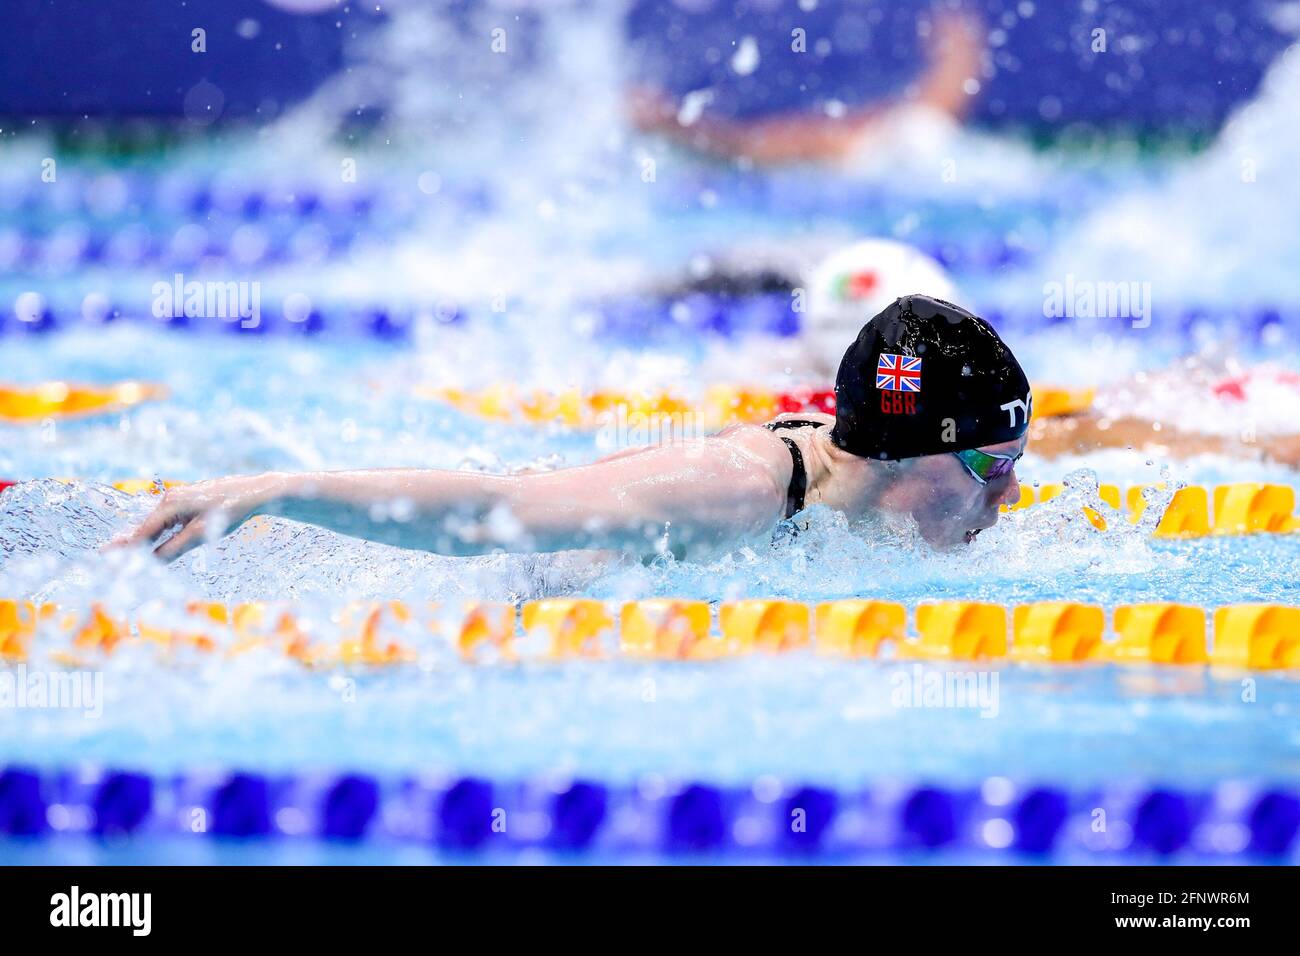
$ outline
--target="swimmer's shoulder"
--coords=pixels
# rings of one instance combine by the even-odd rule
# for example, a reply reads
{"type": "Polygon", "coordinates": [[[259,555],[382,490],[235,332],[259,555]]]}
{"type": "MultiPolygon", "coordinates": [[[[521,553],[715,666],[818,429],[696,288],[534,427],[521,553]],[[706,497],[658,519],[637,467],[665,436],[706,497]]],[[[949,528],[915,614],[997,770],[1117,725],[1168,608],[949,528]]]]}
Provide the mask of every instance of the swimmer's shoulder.
{"type": "Polygon", "coordinates": [[[791,412],[779,414],[761,427],[767,429],[768,425],[785,422],[810,422],[819,425],[834,426],[836,417],[827,413],[812,411],[804,412],[791,412]]]}
{"type": "Polygon", "coordinates": [[[808,427],[833,426],[835,417],[819,412],[801,412],[797,413],[784,413],[763,424],[738,423],[728,426],[711,436],[712,440],[724,442],[750,450],[766,458],[770,457],[782,462],[789,458],[787,447],[781,439],[782,435],[792,437],[802,429],[795,425],[773,428],[768,426],[784,422],[807,422],[812,424],[808,427]]]}
{"type": "Polygon", "coordinates": [[[725,445],[748,458],[767,475],[783,499],[793,473],[793,462],[789,447],[782,439],[782,435],[793,436],[797,429],[768,429],[765,424],[746,424],[729,425],[706,440],[725,445]]]}

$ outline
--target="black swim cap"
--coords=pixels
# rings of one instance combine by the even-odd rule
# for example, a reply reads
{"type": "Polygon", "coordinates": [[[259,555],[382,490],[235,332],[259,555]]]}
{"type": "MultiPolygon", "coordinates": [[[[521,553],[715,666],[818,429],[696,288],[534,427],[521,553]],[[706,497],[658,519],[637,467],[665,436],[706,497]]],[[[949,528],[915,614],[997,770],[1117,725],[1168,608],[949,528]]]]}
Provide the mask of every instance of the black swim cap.
{"type": "Polygon", "coordinates": [[[868,322],[843,357],[836,380],[836,421],[831,438],[838,447],[861,457],[894,460],[975,448],[1015,440],[1026,432],[1031,410],[1030,385],[1014,356],[988,323],[955,305],[920,294],[901,297],[868,322]]]}

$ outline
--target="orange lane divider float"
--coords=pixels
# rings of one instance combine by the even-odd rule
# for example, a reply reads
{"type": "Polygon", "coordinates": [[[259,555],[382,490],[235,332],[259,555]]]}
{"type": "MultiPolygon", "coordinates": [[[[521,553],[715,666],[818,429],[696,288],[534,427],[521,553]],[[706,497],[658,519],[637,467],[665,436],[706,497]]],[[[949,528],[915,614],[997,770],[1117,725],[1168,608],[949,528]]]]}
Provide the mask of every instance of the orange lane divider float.
{"type": "Polygon", "coordinates": [[[0,661],[28,661],[37,640],[57,642],[48,657],[63,666],[89,666],[97,656],[119,654],[124,646],[151,647],[170,658],[196,653],[235,657],[257,650],[277,652],[310,668],[375,667],[417,663],[428,652],[479,663],[620,658],[699,661],[804,651],[827,657],[998,663],[1211,666],[1232,670],[1300,670],[1300,607],[1259,604],[1232,605],[1213,610],[1171,603],[1122,604],[1108,613],[1098,605],[1050,601],[1011,606],[963,601],[920,603],[912,613],[913,633],[908,634],[908,610],[899,603],[854,599],[808,604],[782,599],[745,599],[712,606],[706,601],[660,598],[615,604],[591,598],[563,598],[523,603],[471,602],[460,608],[432,604],[417,608],[399,601],[354,603],[321,619],[287,605],[192,602],[179,611],[142,610],[130,621],[98,605],[82,611],[12,599],[0,601],[0,661]]]}
{"type": "MultiPolygon", "coordinates": [[[[1246,482],[1219,486],[1211,489],[1201,486],[1188,486],[1177,489],[1154,532],[1155,537],[1178,538],[1265,533],[1290,533],[1300,530],[1300,516],[1295,516],[1296,494],[1292,486],[1246,482]]],[[[1130,486],[1122,493],[1118,485],[1101,485],[1098,490],[1101,501],[1126,514],[1131,523],[1139,521],[1148,505],[1145,489],[1163,486],[1130,486]]],[[[1001,507],[1003,511],[1019,511],[1049,501],[1061,495],[1065,489],[1062,484],[1050,483],[1037,486],[1021,483],[1019,498],[1015,504],[1001,507]]],[[[1106,530],[1105,517],[1095,509],[1084,505],[1085,516],[1100,530],[1106,530]]]]}
{"type": "Polygon", "coordinates": [[[1211,658],[1214,663],[1236,668],[1256,670],[1300,669],[1300,608],[1259,604],[1220,607],[1214,613],[1214,643],[1211,658]]]}
{"type": "MultiPolygon", "coordinates": [[[[521,612],[523,629],[528,633],[543,632],[549,637],[549,657],[598,657],[603,655],[605,638],[615,632],[615,622],[604,602],[591,599],[537,600],[524,604],[521,612]]],[[[513,631],[513,619],[508,630],[513,631]]]]}
{"type": "Polygon", "coordinates": [[[47,419],[74,418],[121,411],[146,401],[165,398],[168,393],[163,385],[132,381],[103,386],[78,384],[56,381],[30,386],[0,385],[0,421],[17,424],[39,423],[47,419]]]}
{"type": "MultiPolygon", "coordinates": [[[[1206,488],[1198,486],[1188,486],[1177,490],[1155,530],[1155,535],[1161,537],[1201,537],[1210,533],[1209,495],[1206,488]]],[[[1149,504],[1142,486],[1128,488],[1126,499],[1131,520],[1137,522],[1149,504]]]]}
{"type": "Polygon", "coordinates": [[[1086,411],[1092,406],[1095,396],[1096,388],[1066,388],[1037,386],[1032,389],[1033,401],[1033,414],[1035,418],[1055,417],[1076,414],[1086,411]]]}
{"type": "Polygon", "coordinates": [[[620,627],[621,649],[630,656],[678,659],[707,659],[723,656],[723,642],[711,636],[711,613],[709,603],[698,600],[650,599],[625,603],[620,610],[620,627]]]}
{"type": "Polygon", "coordinates": [[[1027,662],[1078,662],[1098,659],[1101,654],[1106,615],[1101,607],[1067,602],[1038,602],[1014,607],[1013,613],[1013,639],[1010,656],[1015,660],[1027,662]]]}
{"type": "Polygon", "coordinates": [[[447,388],[418,388],[416,394],[448,403],[462,411],[494,421],[543,424],[556,423],[575,428],[592,428],[622,420],[635,423],[680,421],[702,429],[715,428],[737,422],[763,422],[785,411],[834,410],[834,392],[818,391],[779,393],[758,389],[717,386],[707,389],[699,402],[668,391],[626,392],[607,390],[585,393],[575,389],[558,392],[519,389],[511,385],[499,385],[476,391],[447,388]]]}
{"type": "Polygon", "coordinates": [[[757,599],[747,599],[733,602],[725,602],[719,606],[719,629],[725,642],[732,646],[740,653],[754,651],[777,653],[805,648],[811,644],[811,612],[807,605],[799,602],[757,599]]]}
{"type": "MultiPolygon", "coordinates": [[[[693,401],[671,391],[567,390],[557,392],[521,389],[508,383],[475,390],[426,386],[415,389],[418,396],[446,402],[462,411],[488,419],[506,422],[557,423],[574,428],[595,427],[625,417],[629,420],[679,419],[697,422],[701,427],[713,428],[735,423],[761,423],[779,414],[817,411],[834,415],[835,399],[833,388],[800,387],[783,391],[736,385],[716,385],[707,387],[701,399],[693,401]]],[[[1092,405],[1093,389],[1038,388],[1034,388],[1034,413],[1038,418],[1076,413],[1092,405]]]]}
{"type": "Polygon", "coordinates": [[[970,660],[1005,657],[1007,653],[1007,612],[1002,606],[975,602],[940,602],[918,605],[915,614],[916,629],[919,636],[915,642],[903,642],[899,646],[903,656],[935,659],[970,660]]]}
{"type": "Polygon", "coordinates": [[[1219,486],[1214,489],[1214,517],[1213,534],[1218,535],[1241,534],[1261,532],[1288,532],[1297,530],[1298,521],[1295,515],[1296,497],[1294,488],[1289,486],[1255,483],[1238,483],[1229,485],[1219,486]]]}
{"type": "Polygon", "coordinates": [[[895,646],[906,638],[906,608],[898,603],[858,599],[847,599],[820,603],[815,608],[815,650],[819,655],[850,657],[877,657],[884,646],[891,644],[895,646]]]}
{"type": "Polygon", "coordinates": [[[1208,661],[1206,612],[1201,608],[1164,603],[1150,603],[1119,607],[1115,611],[1112,624],[1119,639],[1108,648],[1111,659],[1121,663],[1202,664],[1208,661]]]}

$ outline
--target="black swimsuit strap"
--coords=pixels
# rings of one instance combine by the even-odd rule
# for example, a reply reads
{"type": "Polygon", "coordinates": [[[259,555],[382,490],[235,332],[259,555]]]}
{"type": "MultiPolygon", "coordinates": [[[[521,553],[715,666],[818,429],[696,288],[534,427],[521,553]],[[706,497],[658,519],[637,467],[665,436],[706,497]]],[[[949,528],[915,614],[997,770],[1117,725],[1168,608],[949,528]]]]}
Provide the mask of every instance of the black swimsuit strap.
{"type": "MultiPolygon", "coordinates": [[[[791,479],[787,491],[786,507],[784,517],[788,519],[804,509],[807,486],[807,474],[802,454],[796,442],[787,436],[780,436],[787,446],[791,455],[793,466],[791,479]]],[[[773,431],[786,428],[817,427],[825,423],[806,420],[789,419],[769,422],[764,426],[773,431]]]]}
{"type": "Polygon", "coordinates": [[[804,509],[807,479],[806,471],[801,452],[796,442],[790,438],[781,435],[783,441],[788,445],[793,462],[793,469],[790,483],[787,492],[786,506],[784,517],[788,519],[804,509]]]}
{"type": "Polygon", "coordinates": [[[764,426],[770,430],[774,430],[790,428],[815,427],[820,427],[827,423],[812,420],[792,419],[784,419],[767,422],[764,426]]]}

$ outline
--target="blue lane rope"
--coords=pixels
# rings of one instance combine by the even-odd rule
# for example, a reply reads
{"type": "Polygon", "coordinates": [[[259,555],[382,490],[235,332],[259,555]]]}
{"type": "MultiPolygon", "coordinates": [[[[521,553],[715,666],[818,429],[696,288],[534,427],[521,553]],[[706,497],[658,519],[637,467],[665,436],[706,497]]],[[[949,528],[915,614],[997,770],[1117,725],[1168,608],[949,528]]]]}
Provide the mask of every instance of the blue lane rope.
{"type": "MultiPolygon", "coordinates": [[[[292,320],[281,314],[279,295],[266,294],[258,323],[250,326],[236,317],[173,316],[155,319],[149,302],[128,303],[98,302],[93,316],[88,317],[80,302],[44,306],[38,315],[20,318],[11,311],[0,313],[0,335],[42,335],[69,328],[124,322],[199,333],[210,332],[245,335],[340,335],[402,340],[411,335],[421,318],[442,325],[495,321],[501,318],[487,306],[443,300],[404,306],[330,303],[314,304],[305,316],[292,320]]],[[[641,341],[705,335],[730,338],[757,334],[795,336],[803,323],[789,295],[777,293],[742,297],[692,294],[676,299],[627,298],[594,303],[579,309],[594,317],[593,334],[617,339],[634,338],[641,341]]],[[[1300,338],[1300,312],[1265,306],[1228,313],[1195,307],[1168,311],[1151,326],[1167,341],[1194,343],[1232,333],[1240,342],[1276,346],[1284,337],[1300,338]]],[[[1013,312],[985,309],[984,316],[1004,334],[1031,334],[1055,328],[1075,328],[1118,335],[1150,335],[1151,329],[1136,329],[1130,318],[1049,319],[1030,310],[1013,312]]]]}
{"type": "MultiPolygon", "coordinates": [[[[323,262],[340,257],[356,239],[381,238],[398,229],[412,227],[408,217],[399,216],[381,223],[359,222],[351,217],[332,214],[270,220],[237,216],[201,223],[202,235],[177,243],[174,229],[158,226],[152,229],[133,223],[114,228],[100,223],[71,223],[54,230],[8,231],[3,237],[10,274],[57,277],[97,268],[146,268],[164,273],[218,265],[239,271],[296,261],[295,241],[325,246],[318,251],[323,262]],[[261,248],[250,246],[246,232],[240,244],[235,231],[247,227],[255,229],[261,248]],[[307,227],[312,232],[299,235],[307,227]]],[[[1031,263],[1037,254],[990,236],[973,241],[919,241],[916,246],[947,269],[962,273],[987,273],[1031,263]]]]}
{"type": "Polygon", "coordinates": [[[633,785],[611,785],[592,780],[493,781],[478,777],[377,777],[361,773],[280,775],[249,772],[153,776],[126,770],[45,771],[14,765],[0,772],[0,838],[69,839],[192,837],[197,840],[364,842],[373,845],[419,844],[468,853],[543,849],[597,853],[603,856],[700,853],[837,858],[886,853],[950,852],[1110,861],[1157,860],[1180,856],[1227,861],[1293,862],[1300,853],[1300,791],[1287,786],[1235,783],[1192,789],[1128,785],[1081,789],[992,779],[968,788],[885,783],[852,790],[785,784],[766,777],[746,787],[648,777],[633,785]]]}

